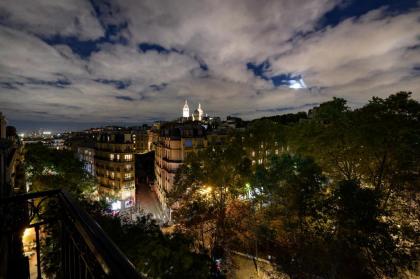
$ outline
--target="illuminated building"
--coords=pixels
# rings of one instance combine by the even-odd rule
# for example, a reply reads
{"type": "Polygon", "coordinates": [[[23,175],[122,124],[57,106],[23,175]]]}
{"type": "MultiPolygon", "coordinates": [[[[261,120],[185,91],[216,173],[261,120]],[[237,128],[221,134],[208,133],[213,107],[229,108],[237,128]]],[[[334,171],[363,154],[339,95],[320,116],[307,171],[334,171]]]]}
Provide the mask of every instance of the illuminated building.
{"type": "Polygon", "coordinates": [[[189,112],[189,107],[186,99],[185,102],[183,109],[183,116],[184,118],[188,118],[190,117],[189,112]]]}
{"type": "Polygon", "coordinates": [[[201,105],[200,102],[197,109],[199,113],[199,117],[198,119],[200,122],[203,118],[204,114],[203,108],[202,110],[201,105]]]}
{"type": "Polygon", "coordinates": [[[154,143],[158,141],[160,130],[160,128],[163,123],[164,122],[157,121],[159,122],[155,122],[152,126],[147,132],[148,138],[148,150],[150,151],[155,150],[155,146],[154,143]]]}
{"type": "Polygon", "coordinates": [[[202,121],[203,119],[204,113],[202,107],[201,109],[201,104],[199,103],[198,107],[194,112],[192,116],[194,122],[195,121],[202,121]]]}
{"type": "Polygon", "coordinates": [[[181,120],[183,121],[188,120],[199,121],[203,121],[205,117],[204,114],[204,112],[199,102],[197,109],[196,108],[190,116],[189,109],[189,108],[187,100],[186,99],[184,106],[182,110],[182,116],[181,120]]]}
{"type": "Polygon", "coordinates": [[[186,123],[170,123],[166,124],[161,127],[157,141],[154,142],[155,156],[155,171],[156,181],[154,189],[160,202],[165,209],[166,205],[166,195],[172,188],[174,181],[176,171],[190,153],[199,151],[207,146],[204,127],[197,123],[190,122],[186,123]]]}
{"type": "Polygon", "coordinates": [[[84,169],[89,173],[94,176],[95,174],[95,166],[94,161],[95,149],[92,147],[78,147],[78,151],[77,152],[79,160],[84,163],[84,169]]]}
{"type": "Polygon", "coordinates": [[[132,130],[132,138],[134,145],[134,152],[138,154],[146,153],[146,152],[150,151],[149,148],[149,143],[148,145],[149,140],[148,129],[142,127],[142,128],[132,130]]]}
{"type": "Polygon", "coordinates": [[[99,186],[98,191],[100,196],[108,197],[113,202],[112,206],[114,210],[123,210],[135,206],[135,173],[134,158],[135,146],[131,131],[112,131],[99,134],[95,147],[94,163],[95,171],[99,186]]]}

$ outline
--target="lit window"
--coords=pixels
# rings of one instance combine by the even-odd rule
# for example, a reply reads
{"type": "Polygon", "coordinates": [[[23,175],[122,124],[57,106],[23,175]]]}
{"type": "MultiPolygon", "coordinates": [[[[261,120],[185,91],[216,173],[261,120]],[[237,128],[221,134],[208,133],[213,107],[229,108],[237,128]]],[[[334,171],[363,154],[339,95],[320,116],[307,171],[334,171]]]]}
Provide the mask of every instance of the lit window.
{"type": "Polygon", "coordinates": [[[255,151],[252,151],[252,157],[255,157],[255,151]]]}
{"type": "Polygon", "coordinates": [[[113,172],[111,172],[111,178],[114,178],[115,177],[115,173],[113,172]]]}
{"type": "Polygon", "coordinates": [[[124,159],[128,161],[132,159],[132,154],[126,154],[125,156],[124,154],[124,159]]]}
{"type": "Polygon", "coordinates": [[[131,173],[125,173],[124,178],[126,179],[130,179],[131,177],[131,173]]]}
{"type": "Polygon", "coordinates": [[[279,150],[277,148],[275,151],[276,156],[277,155],[279,154],[279,150]]]}
{"type": "Polygon", "coordinates": [[[110,160],[114,160],[114,154],[110,154],[110,160]]]}
{"type": "Polygon", "coordinates": [[[258,164],[262,164],[263,163],[263,159],[259,159],[258,162],[258,164]]]}
{"type": "Polygon", "coordinates": [[[255,165],[256,161],[254,160],[252,160],[252,165],[255,165]]]}
{"type": "Polygon", "coordinates": [[[116,157],[117,157],[117,160],[120,160],[120,155],[118,153],[116,157]]]}

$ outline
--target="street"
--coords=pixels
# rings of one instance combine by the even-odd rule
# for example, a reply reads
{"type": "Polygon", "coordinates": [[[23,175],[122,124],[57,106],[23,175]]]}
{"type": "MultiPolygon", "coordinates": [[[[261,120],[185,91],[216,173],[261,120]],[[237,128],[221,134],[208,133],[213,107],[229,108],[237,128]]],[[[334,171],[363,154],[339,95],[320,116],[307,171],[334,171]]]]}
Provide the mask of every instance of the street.
{"type": "Polygon", "coordinates": [[[164,213],[157,198],[155,193],[151,190],[149,186],[144,184],[141,184],[136,187],[136,201],[137,205],[140,209],[144,211],[145,214],[150,214],[154,217],[153,218],[159,221],[166,221],[167,217],[164,213]]]}

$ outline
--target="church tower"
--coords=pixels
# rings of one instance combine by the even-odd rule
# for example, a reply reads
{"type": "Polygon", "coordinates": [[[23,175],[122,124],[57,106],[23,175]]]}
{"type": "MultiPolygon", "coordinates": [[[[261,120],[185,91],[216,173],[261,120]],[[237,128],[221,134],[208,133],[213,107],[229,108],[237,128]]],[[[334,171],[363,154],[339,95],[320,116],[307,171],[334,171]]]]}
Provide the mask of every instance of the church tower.
{"type": "Polygon", "coordinates": [[[201,105],[199,102],[198,108],[194,110],[193,114],[192,115],[194,121],[202,121],[203,119],[204,112],[203,111],[201,107],[201,105]]]}
{"type": "Polygon", "coordinates": [[[204,113],[202,107],[201,109],[201,104],[199,102],[198,106],[198,109],[197,109],[199,113],[199,117],[198,118],[200,122],[201,120],[202,122],[203,118],[204,113]]]}
{"type": "Polygon", "coordinates": [[[183,109],[183,117],[185,118],[189,118],[189,109],[188,104],[186,99],[185,102],[183,109]]]}

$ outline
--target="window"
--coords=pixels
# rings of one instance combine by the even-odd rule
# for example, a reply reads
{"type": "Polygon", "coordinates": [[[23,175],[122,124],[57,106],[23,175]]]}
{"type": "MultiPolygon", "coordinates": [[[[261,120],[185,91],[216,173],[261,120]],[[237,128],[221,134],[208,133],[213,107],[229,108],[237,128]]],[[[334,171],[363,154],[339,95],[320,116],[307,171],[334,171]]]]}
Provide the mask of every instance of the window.
{"type": "Polygon", "coordinates": [[[255,157],[255,151],[252,151],[252,157],[255,157]]]}
{"type": "Polygon", "coordinates": [[[263,163],[263,159],[258,159],[258,164],[262,164],[263,163]]]}
{"type": "Polygon", "coordinates": [[[114,154],[110,154],[110,160],[114,160],[114,154]]]}
{"type": "Polygon", "coordinates": [[[117,160],[120,160],[120,155],[118,153],[116,157],[117,157],[117,160]]]}
{"type": "Polygon", "coordinates": [[[275,151],[276,156],[277,155],[279,154],[279,150],[277,148],[275,151]]]}
{"type": "Polygon", "coordinates": [[[193,145],[192,140],[188,139],[184,141],[184,146],[187,147],[192,147],[193,145]]]}
{"type": "Polygon", "coordinates": [[[115,173],[113,172],[111,172],[111,178],[113,179],[115,177],[115,173]]]}
{"type": "Polygon", "coordinates": [[[131,177],[131,173],[125,173],[124,176],[125,179],[130,179],[131,177]]]}
{"type": "Polygon", "coordinates": [[[132,154],[125,154],[124,157],[125,160],[130,161],[132,158],[132,154]]]}

